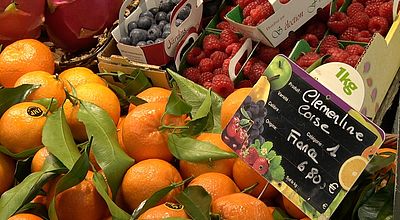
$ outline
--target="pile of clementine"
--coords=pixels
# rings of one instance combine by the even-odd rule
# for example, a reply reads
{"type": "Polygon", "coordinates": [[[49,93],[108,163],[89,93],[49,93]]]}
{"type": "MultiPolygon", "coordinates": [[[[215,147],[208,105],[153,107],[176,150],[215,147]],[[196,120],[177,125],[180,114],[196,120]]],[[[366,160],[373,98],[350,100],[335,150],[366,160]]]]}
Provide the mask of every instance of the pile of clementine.
{"type": "MultiPolygon", "coordinates": [[[[42,131],[48,115],[52,114],[48,107],[37,103],[37,100],[48,98],[56,102],[58,107],[63,107],[67,123],[76,142],[81,143],[88,140],[85,127],[77,116],[81,100],[93,103],[106,111],[115,125],[119,144],[126,154],[135,159],[135,164],[130,167],[124,175],[115,201],[118,206],[130,214],[145,200],[161,189],[173,183],[179,183],[192,176],[192,181],[169,192],[157,205],[143,213],[138,219],[160,219],[170,217],[190,218],[182,206],[175,200],[175,196],[187,186],[201,186],[211,195],[211,211],[225,219],[257,219],[264,220],[273,219],[272,210],[279,205],[288,212],[291,217],[302,218],[306,216],[287,200],[253,169],[240,159],[233,158],[205,162],[177,161],[169,150],[168,143],[168,133],[173,131],[159,129],[162,124],[181,126],[187,122],[188,117],[164,114],[171,91],[163,88],[151,87],[136,96],[148,102],[137,106],[131,104],[127,115],[122,115],[118,96],[108,87],[108,83],[91,70],[83,67],[75,67],[59,73],[54,73],[54,62],[51,51],[43,44],[35,40],[20,40],[6,47],[0,55],[0,84],[8,89],[25,84],[39,85],[23,102],[11,106],[0,118],[0,144],[14,155],[32,149],[39,149],[33,157],[30,172],[40,172],[49,153],[42,142],[42,131]]],[[[55,196],[55,209],[59,220],[70,220],[74,219],[97,220],[112,219],[106,203],[97,191],[93,181],[93,172],[89,171],[83,181],[55,196]]],[[[15,182],[14,175],[17,160],[0,152],[0,195],[14,186],[15,182]]],[[[226,125],[230,118],[250,91],[249,89],[240,89],[230,95],[224,102],[222,108],[222,124],[226,125]]],[[[55,194],[56,178],[46,184],[43,188],[44,195],[39,195],[32,201],[48,207],[55,194]]],[[[221,134],[203,133],[194,138],[200,141],[208,142],[227,152],[233,152],[221,139],[221,134]]],[[[28,219],[33,220],[43,218],[29,213],[20,213],[8,218],[14,220],[28,219]]],[[[98,162],[91,151],[90,162],[99,170],[98,162]]]]}

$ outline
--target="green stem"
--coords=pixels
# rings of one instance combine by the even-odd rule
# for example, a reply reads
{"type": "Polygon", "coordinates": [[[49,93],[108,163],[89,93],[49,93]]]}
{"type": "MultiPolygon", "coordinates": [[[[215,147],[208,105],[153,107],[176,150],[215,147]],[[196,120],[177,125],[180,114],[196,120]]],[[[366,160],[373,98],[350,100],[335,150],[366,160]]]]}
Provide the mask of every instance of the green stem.
{"type": "Polygon", "coordinates": [[[248,193],[252,191],[255,187],[259,185],[259,184],[257,181],[256,183],[246,188],[241,191],[243,193],[248,193]]]}

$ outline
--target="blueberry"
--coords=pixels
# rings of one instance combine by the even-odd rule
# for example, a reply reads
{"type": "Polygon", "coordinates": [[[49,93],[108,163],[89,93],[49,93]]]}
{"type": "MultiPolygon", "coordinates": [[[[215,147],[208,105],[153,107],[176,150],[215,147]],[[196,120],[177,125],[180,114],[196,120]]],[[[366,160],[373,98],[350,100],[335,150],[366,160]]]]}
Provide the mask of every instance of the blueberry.
{"type": "Polygon", "coordinates": [[[169,23],[168,21],[164,20],[160,21],[158,24],[158,28],[159,26],[160,30],[163,30],[164,26],[169,23]]]}
{"type": "Polygon", "coordinates": [[[184,20],[189,16],[191,9],[188,5],[184,6],[178,13],[177,18],[183,20],[184,20]]]}
{"type": "Polygon", "coordinates": [[[154,41],[153,40],[149,40],[145,43],[148,45],[154,44],[154,41]]]}
{"type": "Polygon", "coordinates": [[[174,5],[171,1],[167,1],[165,2],[161,2],[159,6],[160,11],[166,12],[167,13],[173,10],[174,6],[174,5]]]}
{"type": "Polygon", "coordinates": [[[126,37],[122,37],[120,40],[120,43],[128,45],[131,45],[132,42],[130,37],[129,36],[125,36],[126,37]]]}
{"type": "Polygon", "coordinates": [[[150,40],[154,40],[152,41],[156,40],[156,39],[161,37],[161,30],[157,28],[152,28],[147,31],[148,39],[150,40]]]}
{"type": "Polygon", "coordinates": [[[139,17],[143,17],[147,16],[151,18],[154,18],[154,15],[149,11],[144,11],[146,12],[142,12],[139,16],[139,17]]]}
{"type": "Polygon", "coordinates": [[[147,45],[146,42],[147,41],[140,41],[135,45],[138,46],[143,46],[147,45]]]}
{"type": "Polygon", "coordinates": [[[164,39],[168,37],[170,34],[170,30],[167,30],[162,33],[162,38],[164,38],[164,39]]]}
{"type": "Polygon", "coordinates": [[[130,32],[130,36],[132,40],[132,44],[136,45],[139,41],[146,41],[147,39],[147,31],[146,31],[142,29],[134,29],[130,32]]]}
{"type": "Polygon", "coordinates": [[[171,0],[172,4],[176,6],[181,0],[171,0]]]}
{"type": "Polygon", "coordinates": [[[162,38],[157,38],[155,41],[155,43],[159,43],[164,41],[164,39],[162,38]]]}
{"type": "Polygon", "coordinates": [[[168,12],[167,15],[167,16],[166,20],[168,21],[172,20],[171,19],[172,12],[168,12]]]}
{"type": "Polygon", "coordinates": [[[153,23],[149,29],[156,28],[160,29],[159,26],[160,25],[154,24],[153,23]]]}
{"type": "Polygon", "coordinates": [[[179,19],[176,19],[175,24],[176,26],[180,26],[182,24],[183,20],[179,19]]]}
{"type": "Polygon", "coordinates": [[[154,8],[149,9],[150,12],[155,16],[159,10],[160,9],[156,7],[154,8]]]}
{"type": "Polygon", "coordinates": [[[158,12],[155,16],[155,18],[157,23],[163,20],[166,20],[167,18],[167,13],[162,11],[158,12]]]}
{"type": "Polygon", "coordinates": [[[145,29],[146,30],[150,28],[153,23],[153,20],[155,19],[146,16],[144,17],[140,17],[137,23],[138,27],[142,29],[145,29]]]}
{"type": "Polygon", "coordinates": [[[137,22],[135,21],[131,21],[133,22],[128,23],[127,30],[128,28],[128,32],[129,34],[132,30],[137,28],[137,22]]]}
{"type": "Polygon", "coordinates": [[[170,32],[170,23],[166,23],[168,24],[164,25],[163,30],[163,32],[168,31],[170,32]]]}

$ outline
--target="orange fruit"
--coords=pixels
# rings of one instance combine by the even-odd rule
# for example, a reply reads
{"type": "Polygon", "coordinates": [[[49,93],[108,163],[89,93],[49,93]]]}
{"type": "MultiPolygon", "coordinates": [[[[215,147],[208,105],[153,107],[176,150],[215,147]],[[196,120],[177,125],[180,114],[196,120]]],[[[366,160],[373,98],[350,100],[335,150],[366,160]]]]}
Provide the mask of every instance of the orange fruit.
{"type": "MultiPolygon", "coordinates": [[[[171,91],[160,87],[151,87],[143,91],[135,96],[141,99],[142,99],[148,103],[161,102],[167,102],[171,93],[171,91]]],[[[129,106],[128,113],[136,107],[134,104],[130,104],[129,106]]]]}
{"type": "Polygon", "coordinates": [[[209,172],[209,173],[202,174],[195,178],[190,182],[188,186],[202,186],[211,196],[213,201],[223,196],[231,194],[240,192],[240,191],[232,179],[225,175],[220,173],[213,172],[209,172]]]}
{"type": "Polygon", "coordinates": [[[20,40],[13,43],[4,48],[4,49],[0,54],[0,84],[5,87],[9,88],[13,87],[18,78],[27,73],[33,71],[44,71],[53,74],[55,68],[53,55],[49,48],[44,44],[39,41],[32,39],[23,39],[25,40],[20,40]]]}
{"type": "Polygon", "coordinates": [[[43,71],[33,71],[25,74],[18,79],[15,84],[15,87],[19,86],[23,84],[29,84],[40,85],[40,87],[32,92],[27,98],[26,101],[30,101],[45,98],[54,98],[57,100],[58,106],[61,106],[64,102],[66,95],[64,90],[64,86],[63,82],[59,80],[53,75],[47,72],[43,71]]]}
{"type": "MultiPolygon", "coordinates": [[[[167,135],[168,131],[160,131],[161,121],[166,106],[166,102],[157,102],[153,103],[146,103],[138,106],[127,115],[122,126],[122,139],[128,155],[138,161],[154,158],[161,159],[168,161],[172,161],[173,157],[168,148],[167,135]]],[[[183,125],[185,118],[184,116],[165,115],[162,122],[167,125],[183,125]]]]}
{"type": "Polygon", "coordinates": [[[31,102],[25,102],[16,104],[8,109],[3,115],[0,120],[0,144],[7,148],[9,150],[14,153],[19,153],[23,151],[31,149],[42,145],[42,130],[46,120],[46,116],[44,115],[46,111],[45,107],[39,104],[31,102]]]}
{"type": "Polygon", "coordinates": [[[283,207],[288,214],[292,217],[297,219],[301,219],[307,217],[303,212],[288,199],[284,196],[282,194],[281,198],[281,202],[284,207],[283,207]]]}
{"type": "Polygon", "coordinates": [[[250,92],[252,88],[241,88],[236,90],[227,97],[223,102],[221,108],[221,124],[222,128],[225,128],[244,100],[248,95],[250,92]]]}
{"type": "Polygon", "coordinates": [[[139,216],[138,220],[155,220],[167,218],[172,217],[189,218],[189,217],[185,212],[182,205],[174,203],[166,202],[166,203],[159,205],[149,209],[139,216]]]}
{"type": "Polygon", "coordinates": [[[47,195],[36,195],[34,199],[33,198],[31,202],[34,203],[43,204],[41,205],[46,206],[47,202],[47,195]]]}
{"type": "MultiPolygon", "coordinates": [[[[96,83],[86,83],[76,87],[77,98],[81,100],[89,102],[94,104],[106,111],[114,122],[117,125],[120,115],[120,105],[118,97],[114,94],[112,90],[100,84],[96,83]]],[[[68,125],[70,126],[74,139],[80,142],[87,140],[87,136],[84,124],[78,120],[77,116],[79,108],[79,104],[73,105],[70,100],[66,100],[64,105],[64,109],[68,125]]]]}
{"type": "Polygon", "coordinates": [[[117,127],[117,133],[118,141],[122,149],[126,152],[126,148],[123,142],[122,131],[123,124],[126,117],[127,116],[121,116],[118,122],[117,127]]]}
{"type": "MultiPolygon", "coordinates": [[[[235,183],[236,183],[240,190],[243,190],[257,183],[259,184],[249,193],[254,196],[258,197],[268,182],[265,178],[258,174],[254,169],[249,166],[241,159],[236,159],[236,160],[233,166],[233,179],[235,183]]],[[[260,198],[270,200],[276,197],[279,193],[272,185],[268,185],[266,189],[260,198]]]]}
{"type": "Polygon", "coordinates": [[[243,193],[236,193],[228,195],[219,198],[213,201],[211,206],[212,208],[212,212],[218,214],[224,219],[237,220],[249,219],[254,220],[273,220],[272,214],[266,205],[260,200],[250,195],[243,193]]]}
{"type": "Polygon", "coordinates": [[[48,155],[49,157],[49,153],[46,147],[43,147],[37,151],[34,156],[32,160],[31,167],[31,172],[36,172],[41,171],[41,170],[43,167],[45,161],[47,157],[48,155]]]}
{"type": "Polygon", "coordinates": [[[15,166],[15,162],[13,159],[6,155],[0,152],[0,196],[6,191],[12,187],[14,183],[14,176],[15,166]]]}
{"type": "Polygon", "coordinates": [[[21,214],[17,214],[7,219],[10,220],[42,220],[44,219],[33,214],[23,213],[19,213],[21,214]]]}
{"type": "MultiPolygon", "coordinates": [[[[183,160],[180,160],[180,172],[183,178],[185,179],[191,176],[195,177],[208,172],[216,172],[224,174],[230,177],[232,176],[232,169],[235,159],[222,159],[220,160],[212,161],[203,163],[199,163],[191,162],[183,160]]],[[[215,145],[221,149],[228,152],[232,152],[232,149],[223,142],[220,134],[210,133],[201,133],[197,138],[197,140],[208,142],[215,145]]]]}
{"type": "Polygon", "coordinates": [[[64,85],[66,89],[70,92],[71,90],[71,85],[75,88],[79,86],[80,85],[88,83],[97,83],[102,85],[107,86],[107,83],[101,77],[96,74],[91,70],[85,67],[75,67],[62,71],[64,72],[60,73],[59,78],[64,81],[64,85]]]}
{"type": "MultiPolygon", "coordinates": [[[[183,181],[178,171],[169,163],[165,161],[158,159],[149,159],[140,162],[134,165],[128,169],[123,178],[121,186],[121,190],[124,200],[128,206],[130,210],[128,211],[133,211],[141,202],[153,195],[157,191],[163,188],[168,186],[172,183],[177,183],[183,181]]],[[[180,188],[177,188],[172,191],[160,201],[160,204],[167,202],[174,202],[174,197],[180,190],[180,188]]]]}
{"type": "MultiPolygon", "coordinates": [[[[88,172],[84,181],[60,193],[56,196],[55,203],[55,207],[58,219],[61,220],[79,219],[102,220],[109,215],[108,207],[103,199],[97,191],[94,185],[93,180],[93,172],[89,171],[88,172]]],[[[49,198],[54,197],[55,188],[56,184],[52,184],[49,194],[49,198]]]]}

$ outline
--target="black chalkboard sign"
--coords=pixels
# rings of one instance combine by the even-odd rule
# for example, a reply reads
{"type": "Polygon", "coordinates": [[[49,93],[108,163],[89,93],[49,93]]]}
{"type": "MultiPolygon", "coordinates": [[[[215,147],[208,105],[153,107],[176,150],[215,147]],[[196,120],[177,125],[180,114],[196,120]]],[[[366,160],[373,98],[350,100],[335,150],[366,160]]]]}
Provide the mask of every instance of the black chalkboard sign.
{"type": "Polygon", "coordinates": [[[311,77],[288,58],[278,55],[271,63],[222,133],[223,140],[243,159],[311,218],[329,218],[368,163],[369,157],[363,152],[372,146],[377,148],[381,145],[384,137],[382,130],[360,114],[311,77]]]}

